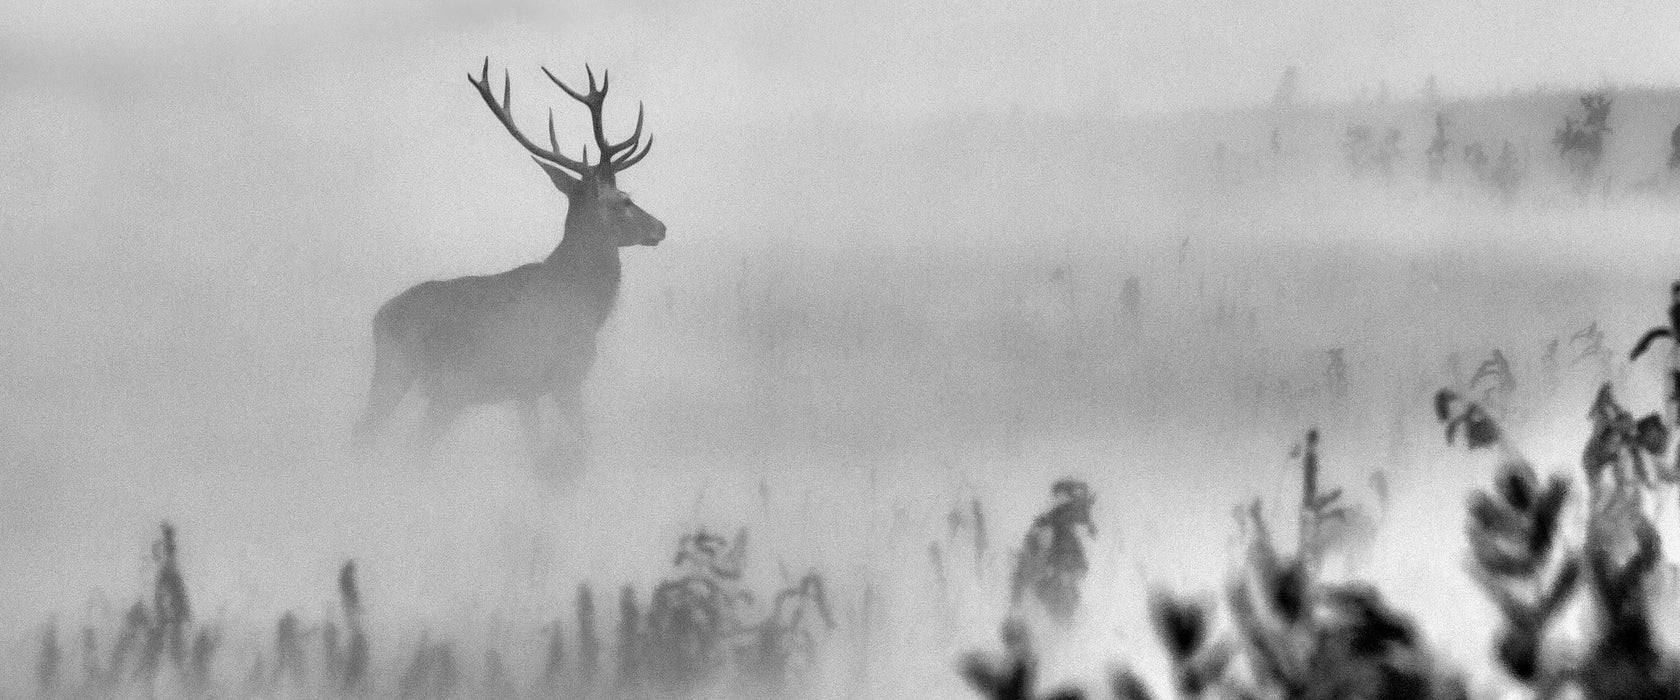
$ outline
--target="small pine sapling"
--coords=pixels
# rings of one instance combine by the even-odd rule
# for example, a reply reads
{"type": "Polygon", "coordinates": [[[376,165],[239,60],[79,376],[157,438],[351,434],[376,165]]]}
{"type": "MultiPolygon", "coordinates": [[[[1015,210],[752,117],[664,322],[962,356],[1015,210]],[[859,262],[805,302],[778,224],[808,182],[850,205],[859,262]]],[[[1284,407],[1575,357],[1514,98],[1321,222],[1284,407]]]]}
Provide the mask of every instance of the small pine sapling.
{"type": "Polygon", "coordinates": [[[1435,130],[1434,135],[1425,153],[1428,170],[1428,178],[1431,183],[1439,183],[1443,179],[1448,156],[1451,145],[1446,132],[1449,122],[1445,114],[1438,112],[1434,118],[1435,130]]]}
{"type": "Polygon", "coordinates": [[[1019,606],[1029,593],[1042,606],[1051,619],[1064,624],[1071,622],[1080,600],[1079,587],[1090,567],[1077,531],[1082,528],[1092,537],[1097,533],[1090,514],[1095,498],[1085,482],[1073,479],[1063,479],[1052,485],[1052,495],[1056,504],[1037,517],[1026,535],[1022,550],[1018,554],[1011,586],[1011,603],[1019,606]]]}
{"type": "Polygon", "coordinates": [[[1583,95],[1579,101],[1586,113],[1581,120],[1566,116],[1564,123],[1554,134],[1552,142],[1565,162],[1567,169],[1575,179],[1575,192],[1584,198],[1602,159],[1605,146],[1605,135],[1610,132],[1608,118],[1613,100],[1603,92],[1583,95]]]}
{"type": "Polygon", "coordinates": [[[257,698],[267,697],[270,692],[269,684],[270,680],[266,657],[259,651],[252,663],[252,668],[248,671],[243,684],[243,691],[242,695],[246,697],[257,698]]]}
{"type": "Polygon", "coordinates": [[[369,665],[369,642],[365,629],[363,605],[357,582],[355,560],[348,560],[339,568],[338,587],[341,607],[346,629],[349,635],[344,651],[341,690],[346,695],[356,695],[365,690],[368,682],[367,673],[369,665]]]}
{"type": "Polygon", "coordinates": [[[1470,574],[1495,603],[1504,620],[1496,635],[1496,657],[1502,669],[1515,680],[1545,694],[1555,691],[1564,678],[1558,671],[1542,667],[1541,649],[1548,626],[1554,621],[1574,588],[1580,572],[1577,558],[1561,549],[1559,542],[1562,510],[1568,498],[1569,482],[1554,474],[1544,487],[1528,462],[1513,458],[1502,465],[1491,492],[1480,492],[1471,497],[1466,532],[1471,545],[1470,574]]]}
{"type": "Polygon", "coordinates": [[[1245,571],[1227,590],[1227,598],[1251,672],[1260,687],[1273,689],[1286,697],[1298,697],[1305,692],[1309,674],[1302,651],[1309,646],[1312,636],[1309,597],[1312,593],[1308,567],[1299,557],[1283,560],[1275,550],[1259,502],[1255,501],[1249,507],[1250,550],[1245,571]]]}
{"type": "Polygon", "coordinates": [[[158,559],[159,568],[153,593],[153,609],[156,614],[154,621],[165,644],[170,661],[178,668],[182,666],[187,652],[186,642],[187,626],[191,623],[192,613],[184,577],[180,570],[174,526],[167,522],[161,524],[161,537],[154,546],[154,556],[158,559]]]}
{"type": "MultiPolygon", "coordinates": [[[[1669,382],[1666,401],[1670,424],[1680,421],[1680,279],[1671,284],[1671,302],[1667,312],[1668,323],[1650,328],[1638,341],[1629,355],[1629,362],[1637,361],[1652,345],[1658,339],[1667,338],[1670,342],[1670,351],[1666,369],[1669,382]]],[[[1602,346],[1602,332],[1598,338],[1602,346]]],[[[1680,134],[1680,129],[1675,133],[1680,134]]]]}
{"type": "MultiPolygon", "coordinates": [[[[1233,656],[1233,650],[1228,642],[1212,639],[1211,630],[1213,615],[1212,606],[1207,603],[1177,598],[1163,589],[1151,594],[1149,606],[1150,617],[1158,639],[1168,652],[1179,694],[1186,698],[1199,698],[1218,687],[1233,656]]],[[[1115,693],[1119,697],[1136,696],[1146,691],[1134,688],[1123,693],[1116,688],[1115,693]]]]}
{"type": "Polygon", "coordinates": [[[1042,696],[1033,693],[1041,664],[1032,645],[1027,625],[1012,617],[1002,625],[1000,632],[1005,652],[1000,656],[975,652],[964,656],[959,665],[959,671],[972,690],[985,700],[1076,700],[1083,696],[1075,690],[1061,690],[1042,696]]]}
{"type": "Polygon", "coordinates": [[[201,626],[194,638],[191,648],[190,657],[186,678],[189,694],[195,697],[213,697],[217,695],[215,686],[213,670],[215,656],[221,646],[222,636],[220,631],[207,626],[201,626]]]}
{"type": "Polygon", "coordinates": [[[1464,399],[1451,389],[1442,389],[1436,393],[1433,404],[1436,418],[1445,425],[1445,437],[1447,445],[1453,445],[1459,432],[1463,433],[1467,448],[1472,450],[1496,446],[1502,443],[1503,435],[1498,423],[1479,403],[1464,399]]]}
{"type": "Polygon", "coordinates": [[[1659,646],[1649,599],[1656,567],[1661,558],[1660,540],[1654,526],[1637,508],[1629,507],[1595,515],[1589,522],[1586,552],[1588,580],[1599,604],[1600,621],[1597,641],[1592,645],[1575,677],[1585,698],[1680,698],[1680,661],[1659,646]],[[1631,543],[1633,551],[1624,556],[1620,551],[1631,543]]]}
{"type": "Polygon", "coordinates": [[[460,684],[460,673],[452,644],[444,644],[437,647],[435,651],[435,678],[434,693],[429,697],[438,698],[452,698],[457,696],[457,689],[460,684]]]}
{"type": "Polygon", "coordinates": [[[274,654],[275,661],[271,687],[293,693],[301,692],[305,687],[306,670],[301,624],[295,614],[289,611],[282,615],[276,624],[274,654]]]}
{"type": "Polygon", "coordinates": [[[819,638],[836,626],[827,598],[826,589],[822,576],[813,572],[778,592],[772,599],[769,614],[757,624],[739,631],[746,641],[736,648],[736,667],[749,692],[782,696],[802,680],[801,676],[819,663],[819,638]]]}
{"type": "Polygon", "coordinates": [[[565,640],[562,622],[556,619],[547,626],[548,640],[546,647],[540,679],[540,688],[544,697],[558,697],[561,691],[565,670],[565,640]]]}
{"type": "Polygon", "coordinates": [[[627,584],[621,588],[617,640],[618,663],[615,683],[619,694],[634,693],[642,686],[642,660],[645,643],[640,625],[641,616],[634,587],[627,584]]]}
{"type": "Polygon", "coordinates": [[[48,698],[57,696],[60,686],[62,654],[58,640],[57,621],[50,621],[46,626],[43,633],[36,664],[36,686],[40,697],[48,698]]]}
{"type": "Polygon", "coordinates": [[[751,602],[750,592],[740,590],[746,531],[739,532],[733,544],[722,537],[702,529],[681,538],[674,564],[681,574],[660,584],[653,590],[647,615],[645,668],[649,682],[664,692],[683,692],[708,684],[727,663],[726,644],[728,636],[743,627],[740,622],[740,608],[751,602]]]}
{"type": "Polygon", "coordinates": [[[398,681],[398,697],[404,700],[439,700],[455,697],[459,682],[459,671],[455,661],[453,647],[449,644],[433,644],[423,638],[410,662],[404,670],[398,681]]]}
{"type": "Polygon", "coordinates": [[[1155,695],[1139,675],[1129,669],[1120,668],[1111,671],[1109,679],[1110,692],[1116,700],[1155,700],[1155,695]]]}
{"type": "Polygon", "coordinates": [[[343,686],[345,659],[338,625],[329,620],[322,623],[319,629],[321,638],[323,687],[333,691],[343,686]]]}
{"type": "Polygon", "coordinates": [[[1606,345],[1606,336],[1595,319],[1585,327],[1571,335],[1568,343],[1571,348],[1580,347],[1580,353],[1570,361],[1570,366],[1573,367],[1589,360],[1594,360],[1600,367],[1601,371],[1607,371],[1615,356],[1606,345]]]}
{"type": "Polygon", "coordinates": [[[1440,673],[1409,618],[1390,607],[1376,589],[1364,583],[1325,585],[1315,582],[1312,570],[1298,557],[1281,558],[1270,542],[1270,535],[1256,501],[1251,507],[1254,534],[1246,573],[1230,586],[1228,600],[1257,688],[1237,691],[1239,695],[1309,699],[1325,698],[1392,699],[1457,698],[1462,692],[1457,679],[1440,673]]]}
{"type": "Polygon", "coordinates": [[[597,633],[595,609],[591,587],[587,582],[579,585],[576,601],[576,610],[578,621],[578,680],[586,690],[593,689],[599,670],[601,645],[597,633]]]}
{"type": "MultiPolygon", "coordinates": [[[[969,548],[973,550],[973,560],[975,575],[983,576],[985,556],[988,545],[984,512],[978,497],[970,497],[966,504],[954,505],[946,516],[947,527],[946,541],[953,554],[960,548],[969,548]],[[962,542],[965,532],[968,542],[962,542]]],[[[942,564],[944,558],[942,550],[936,560],[941,563],[940,573],[944,573],[942,564]]]]}
{"type": "Polygon", "coordinates": [[[151,614],[146,616],[143,604],[137,603],[136,608],[142,615],[134,621],[144,624],[138,628],[141,640],[137,678],[147,684],[154,683],[165,661],[179,674],[185,669],[187,657],[187,629],[191,619],[191,607],[187,595],[184,577],[180,572],[174,526],[167,522],[162,522],[160,538],[153,543],[152,554],[158,570],[153,589],[151,614]]]}
{"type": "Polygon", "coordinates": [[[1625,497],[1642,503],[1648,490],[1662,483],[1670,483],[1678,480],[1675,472],[1662,462],[1667,447],[1668,431],[1659,414],[1653,413],[1637,420],[1615,400],[1609,382],[1601,386],[1588,416],[1594,426],[1583,452],[1582,463],[1593,508],[1602,508],[1625,497]],[[1605,482],[1608,473],[1610,484],[1606,487],[1605,482]]]}
{"type": "Polygon", "coordinates": [[[105,681],[105,672],[99,661],[98,641],[95,631],[91,625],[83,626],[81,637],[81,647],[83,688],[79,695],[85,696],[101,694],[105,681]]]}
{"type": "Polygon", "coordinates": [[[1671,131],[1670,138],[1670,154],[1667,160],[1667,168],[1670,173],[1680,172],[1680,125],[1678,125],[1671,131]]]}
{"type": "Polygon", "coordinates": [[[486,651],[484,664],[485,668],[480,697],[486,700],[515,700],[519,695],[499,650],[492,647],[486,651]]]}

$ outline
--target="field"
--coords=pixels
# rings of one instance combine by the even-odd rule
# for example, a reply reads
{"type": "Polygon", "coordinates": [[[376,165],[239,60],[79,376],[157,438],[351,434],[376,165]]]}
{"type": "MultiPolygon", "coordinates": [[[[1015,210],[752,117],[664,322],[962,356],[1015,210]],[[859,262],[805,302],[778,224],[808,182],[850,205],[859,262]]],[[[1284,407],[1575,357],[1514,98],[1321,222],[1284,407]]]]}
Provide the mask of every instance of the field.
{"type": "Polygon", "coordinates": [[[645,593],[666,575],[679,538],[697,529],[750,532],[744,586],[764,592],[820,571],[835,620],[804,696],[970,698],[955,666],[963,652],[996,647],[1013,551],[1062,476],[1088,481],[1097,497],[1083,610],[1050,655],[1047,676],[1092,684],[1122,660],[1164,690],[1169,669],[1146,621],[1149,587],[1215,593],[1241,551],[1233,507],[1257,497],[1276,518],[1290,517],[1300,476],[1289,451],[1309,426],[1323,431],[1324,480],[1375,513],[1374,474],[1388,484],[1371,553],[1336,572],[1373,581],[1480,690],[1509,685],[1488,657],[1498,614],[1465,572],[1464,499],[1493,478],[1493,459],[1446,445],[1428,403],[1436,389],[1458,385],[1497,347],[1519,379],[1509,430],[1539,468],[1577,479],[1588,404],[1604,379],[1637,415],[1660,407],[1660,361],[1624,361],[1636,336],[1663,320],[1667,286],[1680,268],[1674,201],[1630,191],[1664,166],[1680,91],[1617,89],[1606,156],[1586,201],[1572,194],[1550,139],[1581,91],[1548,90],[1445,101],[1456,153],[1441,184],[1426,180],[1423,157],[1435,108],[1417,101],[1116,117],[1099,112],[977,114],[888,126],[827,121],[742,125],[651,117],[663,146],[627,183],[671,228],[665,245],[627,252],[625,288],[588,393],[598,441],[591,465],[548,480],[531,473],[504,408],[470,413],[430,465],[346,449],[371,362],[368,319],[381,302],[417,280],[503,269],[544,255],[557,235],[562,201],[492,125],[442,60],[381,85],[370,101],[353,84],[289,110],[329,65],[297,61],[246,90],[227,77],[190,74],[96,99],[73,65],[55,85],[12,79],[0,178],[0,230],[16,252],[0,259],[0,316],[8,319],[0,448],[7,466],[0,543],[5,695],[33,689],[44,630],[55,628],[76,670],[81,629],[113,637],[130,603],[151,599],[158,522],[173,522],[197,622],[225,630],[216,668],[231,688],[271,649],[277,619],[292,610],[307,628],[339,618],[338,567],[356,560],[376,687],[390,691],[423,641],[455,643],[464,687],[480,687],[485,649],[496,649],[522,686],[540,674],[550,621],[571,618],[578,585],[591,584],[610,641],[621,584],[645,593]],[[1470,177],[1457,154],[1464,142],[1511,140],[1527,175],[1514,201],[1502,205],[1470,177]],[[1393,181],[1349,176],[1340,144],[1354,122],[1405,133],[1393,181]],[[947,516],[982,503],[990,545],[977,557],[947,516]],[[1596,322],[1615,360],[1574,364],[1570,336],[1596,322]],[[1554,338],[1566,348],[1555,384],[1545,382],[1542,355],[1554,338]],[[1345,357],[1346,391],[1328,379],[1334,349],[1345,357]],[[381,115],[428,111],[413,123],[388,126],[381,115]]]}

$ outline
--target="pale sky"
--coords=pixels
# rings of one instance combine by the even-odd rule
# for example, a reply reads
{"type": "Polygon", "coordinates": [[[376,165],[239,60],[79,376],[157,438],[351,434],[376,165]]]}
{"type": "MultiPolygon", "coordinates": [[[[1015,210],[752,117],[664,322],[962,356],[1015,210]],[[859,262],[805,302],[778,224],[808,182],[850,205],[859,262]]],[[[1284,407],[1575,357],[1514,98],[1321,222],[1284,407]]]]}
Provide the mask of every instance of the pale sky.
{"type": "Polygon", "coordinates": [[[434,55],[495,55],[562,65],[589,60],[614,67],[667,104],[696,100],[696,108],[793,115],[934,116],[964,109],[1061,109],[1095,107],[1129,112],[1185,105],[1233,105],[1267,101],[1285,65],[1300,65],[1305,99],[1336,99],[1387,83],[1393,96],[1415,95],[1426,75],[1435,74],[1448,95],[1545,84],[1576,87],[1611,82],[1680,84],[1680,4],[1663,0],[1613,0],[1602,2],[1523,2],[1511,0],[1383,2],[1231,0],[1049,1],[940,0],[912,3],[877,0],[825,3],[731,0],[604,2],[544,2],[540,0],[375,0],[351,3],[329,0],[12,0],[0,14],[0,61],[18,71],[50,61],[139,66],[254,51],[293,57],[318,52],[382,52],[394,47],[434,55]]]}

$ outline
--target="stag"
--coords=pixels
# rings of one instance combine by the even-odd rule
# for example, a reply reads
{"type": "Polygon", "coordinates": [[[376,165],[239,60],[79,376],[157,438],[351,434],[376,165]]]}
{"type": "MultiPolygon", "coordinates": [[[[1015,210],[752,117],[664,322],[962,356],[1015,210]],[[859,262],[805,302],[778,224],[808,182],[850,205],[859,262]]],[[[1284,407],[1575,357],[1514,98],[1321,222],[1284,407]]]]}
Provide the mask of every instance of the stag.
{"type": "Polygon", "coordinates": [[[501,99],[492,93],[488,58],[479,76],[467,76],[494,116],[539,165],[569,202],[562,238],[548,258],[497,274],[430,281],[415,285],[384,304],[373,318],[375,361],[366,410],[355,431],[359,443],[367,446],[406,395],[415,390],[426,402],[417,444],[422,455],[428,454],[465,407],[513,401],[533,460],[544,456],[541,399],[552,396],[563,422],[569,423],[581,448],[588,449],[589,434],[580,391],[596,357],[598,332],[612,313],[621,278],[620,247],[659,244],[667,227],[634,203],[617,185],[617,175],[644,159],[653,141],[642,142],[643,113],[640,105],[633,134],[621,142],[608,141],[603,128],[603,111],[610,75],[604,71],[598,87],[592,70],[586,67],[590,89],[580,94],[543,68],[543,73],[573,99],[588,107],[598,158],[592,165],[586,145],[580,161],[560,153],[550,108],[547,149],[536,144],[517,127],[511,108],[511,81],[505,72],[501,99]]]}

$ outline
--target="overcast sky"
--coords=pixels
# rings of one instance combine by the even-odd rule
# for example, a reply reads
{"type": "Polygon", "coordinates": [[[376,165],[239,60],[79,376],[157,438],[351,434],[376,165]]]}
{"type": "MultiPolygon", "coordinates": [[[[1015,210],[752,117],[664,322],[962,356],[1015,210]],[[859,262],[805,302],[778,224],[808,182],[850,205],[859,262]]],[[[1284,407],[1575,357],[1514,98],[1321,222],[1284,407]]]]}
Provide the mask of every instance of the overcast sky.
{"type": "Polygon", "coordinates": [[[938,115],[965,108],[1004,109],[1016,104],[1052,110],[1097,106],[1131,112],[1180,105],[1229,105],[1268,100],[1284,65],[1301,65],[1305,98],[1347,97],[1386,81],[1393,96],[1414,95],[1425,77],[1435,73],[1448,94],[1546,84],[1674,83],[1680,75],[1680,3],[1663,0],[1524,2],[1516,0],[1418,0],[1410,2],[1347,2],[1343,0],[1131,0],[1119,2],[966,0],[811,2],[740,0],[581,2],[519,0],[10,0],[0,12],[0,58],[18,70],[44,61],[141,66],[195,57],[214,61],[228,53],[266,51],[273,57],[404,49],[433,55],[498,53],[521,63],[531,58],[561,65],[589,60],[614,66],[664,101],[694,99],[710,109],[793,115],[938,115]]]}

